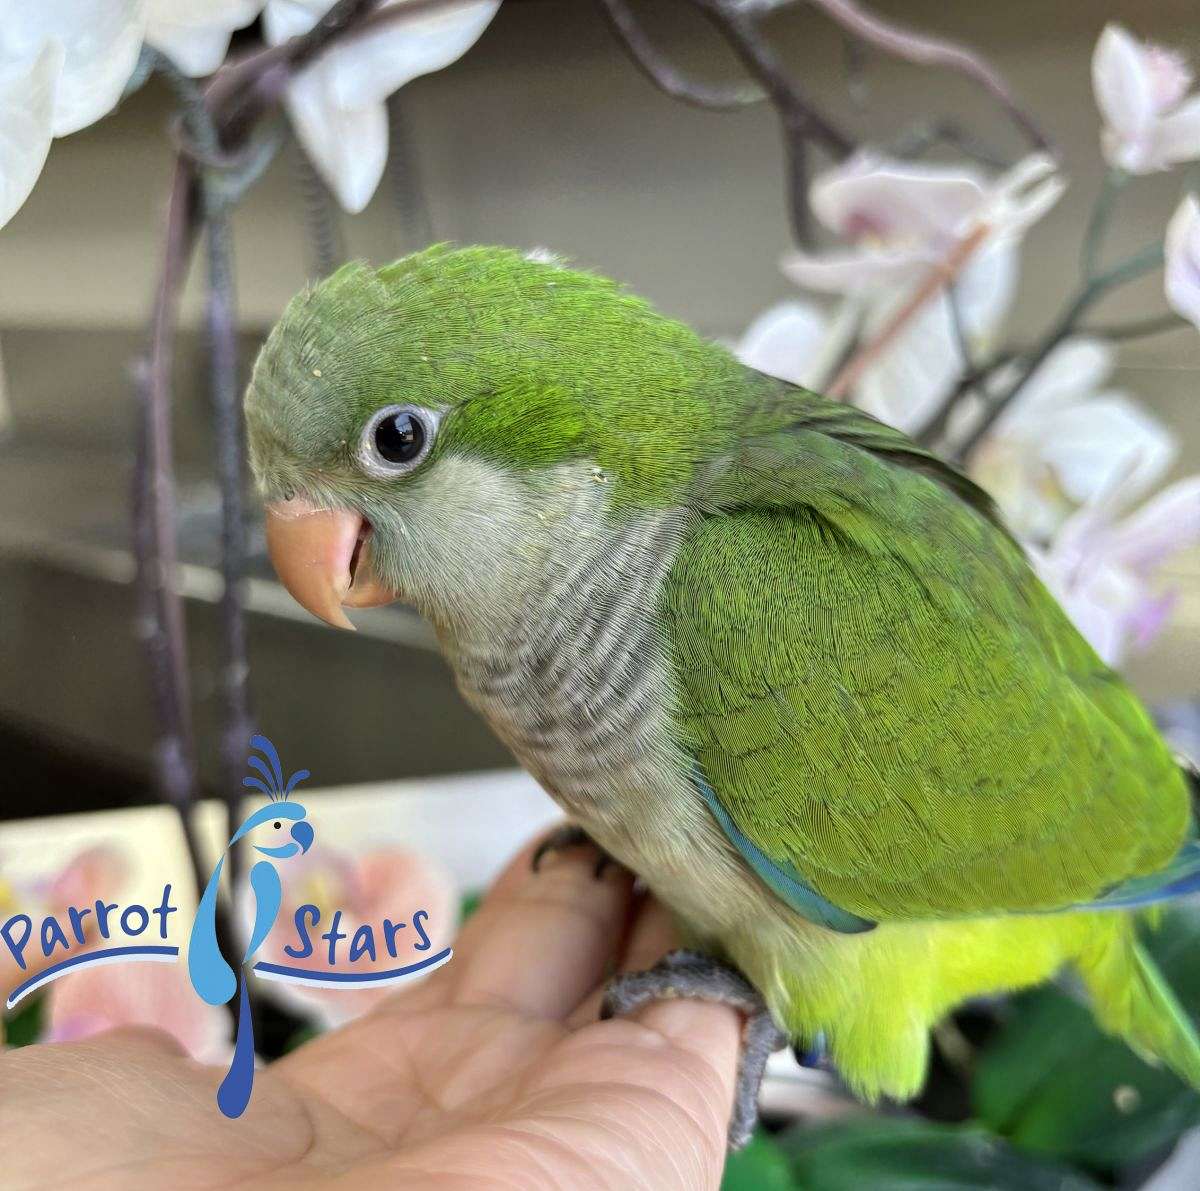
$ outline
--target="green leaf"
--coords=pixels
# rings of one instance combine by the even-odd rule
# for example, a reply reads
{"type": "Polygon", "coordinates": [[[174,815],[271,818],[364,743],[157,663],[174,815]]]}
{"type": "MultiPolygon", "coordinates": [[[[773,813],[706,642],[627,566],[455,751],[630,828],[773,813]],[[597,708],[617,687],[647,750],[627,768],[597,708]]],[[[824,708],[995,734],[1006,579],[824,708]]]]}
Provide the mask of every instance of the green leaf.
{"type": "Polygon", "coordinates": [[[801,1127],[786,1133],[780,1143],[788,1157],[795,1188],[807,1191],[960,1191],[1099,1191],[1099,1185],[1083,1174],[1051,1160],[1025,1154],[976,1126],[943,1125],[915,1118],[864,1117],[814,1128],[801,1127]]]}
{"type": "Polygon", "coordinates": [[[465,923],[468,919],[479,907],[483,899],[483,892],[476,890],[464,894],[460,903],[460,926],[465,923]]]}
{"type": "Polygon", "coordinates": [[[752,1138],[746,1147],[728,1157],[721,1185],[721,1191],[793,1191],[795,1185],[786,1159],[781,1149],[772,1137],[759,1130],[752,1138]]]}
{"type": "MultiPolygon", "coordinates": [[[[1025,1149],[1056,1156],[1109,1175],[1163,1149],[1200,1120],[1200,1096],[1165,1068],[1153,1067],[1140,1059],[1121,1041],[1101,1033],[1086,1007],[1058,989],[1044,988],[1014,999],[1012,1017],[981,1053],[971,1091],[976,1113],[986,1125],[1025,1149]]],[[[1200,1014],[1200,913],[1194,907],[1179,907],[1164,915],[1160,929],[1146,933],[1146,944],[1193,1020],[1200,1014]]]]}
{"type": "Polygon", "coordinates": [[[44,995],[27,998],[23,1005],[6,1019],[4,1035],[6,1044],[13,1047],[29,1045],[37,1041],[41,1034],[43,1026],[45,999],[44,995]]]}

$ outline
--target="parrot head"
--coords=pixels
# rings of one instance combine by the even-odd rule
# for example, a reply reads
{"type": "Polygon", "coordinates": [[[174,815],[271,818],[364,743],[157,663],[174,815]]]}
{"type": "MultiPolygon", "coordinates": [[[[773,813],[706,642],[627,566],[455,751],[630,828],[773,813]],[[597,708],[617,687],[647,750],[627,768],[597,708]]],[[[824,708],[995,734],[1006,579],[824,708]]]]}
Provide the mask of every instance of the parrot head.
{"type": "Polygon", "coordinates": [[[268,548],[280,579],[302,606],[333,625],[353,628],[343,610],[404,599],[440,625],[475,613],[481,587],[517,595],[522,583],[554,566],[598,520],[678,503],[700,465],[726,447],[738,420],[733,394],[745,391],[747,372],[730,354],[603,278],[565,268],[550,258],[504,249],[436,246],[380,269],[352,263],[292,300],[257,359],[244,404],[251,464],[266,505],[268,548]]]}
{"type": "Polygon", "coordinates": [[[229,841],[231,846],[253,831],[256,837],[270,842],[257,843],[253,845],[258,853],[277,859],[286,859],[308,851],[315,838],[314,830],[306,819],[306,810],[300,803],[276,800],[252,813],[242,824],[229,841]]]}

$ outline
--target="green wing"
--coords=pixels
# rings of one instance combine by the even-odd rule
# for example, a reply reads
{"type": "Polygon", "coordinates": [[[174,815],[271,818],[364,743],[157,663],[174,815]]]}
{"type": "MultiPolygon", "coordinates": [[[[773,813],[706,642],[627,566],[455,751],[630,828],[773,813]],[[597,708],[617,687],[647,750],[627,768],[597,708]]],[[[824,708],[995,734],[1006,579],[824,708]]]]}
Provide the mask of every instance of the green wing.
{"type": "Polygon", "coordinates": [[[1185,782],[1139,701],[1083,640],[1037,578],[978,488],[901,435],[854,410],[796,391],[787,425],[749,438],[712,468],[697,494],[701,521],[676,560],[663,596],[679,684],[681,736],[739,833],[835,906],[871,921],[1059,908],[1095,897],[1119,882],[1161,868],[1179,848],[1190,818],[1185,782]]]}

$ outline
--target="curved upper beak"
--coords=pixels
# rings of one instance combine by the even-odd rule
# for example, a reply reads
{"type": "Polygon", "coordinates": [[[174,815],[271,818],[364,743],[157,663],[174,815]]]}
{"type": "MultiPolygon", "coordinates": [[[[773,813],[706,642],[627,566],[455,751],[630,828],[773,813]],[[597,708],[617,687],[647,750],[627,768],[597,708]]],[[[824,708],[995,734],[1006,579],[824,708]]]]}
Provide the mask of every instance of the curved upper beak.
{"type": "Polygon", "coordinates": [[[293,824],[290,831],[292,839],[300,846],[302,853],[307,853],[313,842],[315,833],[311,825],[307,821],[301,820],[293,824]]]}
{"type": "Polygon", "coordinates": [[[306,498],[296,497],[287,501],[272,502],[266,508],[266,535],[269,556],[280,581],[302,607],[333,626],[353,630],[353,626],[342,607],[365,607],[389,603],[397,596],[375,579],[369,564],[370,526],[358,512],[348,509],[318,509],[306,498]]]}

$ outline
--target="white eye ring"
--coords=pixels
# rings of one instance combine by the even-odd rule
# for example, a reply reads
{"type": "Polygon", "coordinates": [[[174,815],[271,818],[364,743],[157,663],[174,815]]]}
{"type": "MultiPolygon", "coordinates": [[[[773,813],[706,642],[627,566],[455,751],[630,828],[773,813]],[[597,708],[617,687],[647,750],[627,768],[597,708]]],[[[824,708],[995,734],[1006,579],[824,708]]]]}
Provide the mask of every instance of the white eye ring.
{"type": "Polygon", "coordinates": [[[359,466],[368,474],[378,478],[388,479],[409,473],[421,465],[432,449],[440,421],[440,413],[410,404],[399,404],[385,407],[374,414],[363,430],[356,456],[359,466]]]}

